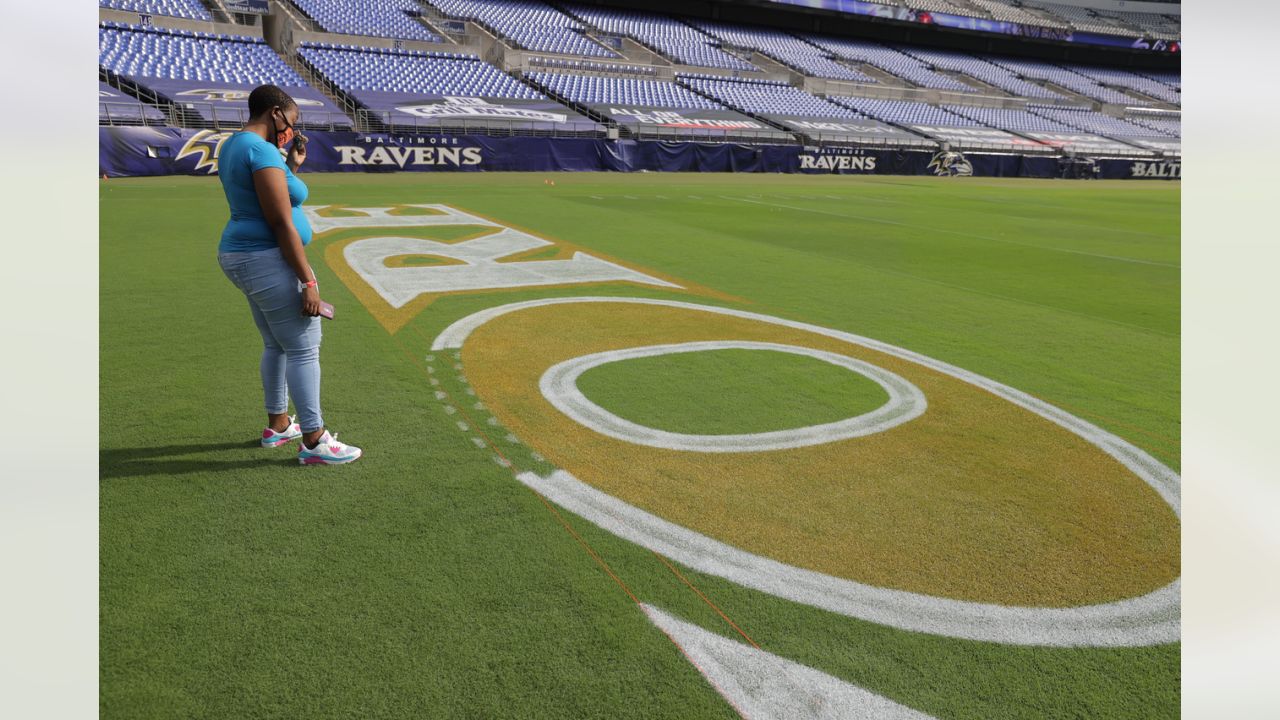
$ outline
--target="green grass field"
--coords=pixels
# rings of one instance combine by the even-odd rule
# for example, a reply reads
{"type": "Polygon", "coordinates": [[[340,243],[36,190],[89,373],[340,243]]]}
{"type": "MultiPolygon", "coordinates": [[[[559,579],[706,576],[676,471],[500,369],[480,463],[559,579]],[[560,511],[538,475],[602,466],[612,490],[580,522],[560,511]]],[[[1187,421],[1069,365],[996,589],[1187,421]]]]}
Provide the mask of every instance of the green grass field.
{"type": "MultiPolygon", "coordinates": [[[[443,412],[435,393],[467,397],[454,356],[430,350],[431,340],[453,321],[488,307],[534,298],[587,295],[669,298],[733,307],[862,335],[915,351],[1017,388],[1116,434],[1177,471],[1179,465],[1179,183],[687,174],[306,175],[311,205],[382,206],[417,203],[449,204],[713,293],[714,297],[626,284],[493,291],[441,296],[392,334],[326,259],[326,246],[352,237],[344,231],[319,236],[308,250],[325,298],[340,309],[322,344],[325,420],[366,456],[347,468],[301,468],[289,448],[261,450],[260,342],[242,297],[218,270],[215,247],[228,211],[217,179],[177,177],[103,181],[100,193],[101,711],[108,718],[732,718],[738,714],[635,604],[643,601],[726,638],[742,639],[722,613],[764,649],[939,718],[1165,718],[1179,715],[1179,644],[1123,648],[1014,646],[904,631],[806,606],[677,565],[544,501],[494,458],[498,451],[519,471],[549,472],[533,437],[511,438],[462,401],[457,416],[443,412]],[[493,442],[481,448],[458,423],[485,429],[493,442]]],[[[674,432],[717,434],[768,431],[830,421],[882,404],[881,388],[811,360],[771,353],[725,351],[600,365],[582,376],[582,391],[620,417],[674,432]]]]}

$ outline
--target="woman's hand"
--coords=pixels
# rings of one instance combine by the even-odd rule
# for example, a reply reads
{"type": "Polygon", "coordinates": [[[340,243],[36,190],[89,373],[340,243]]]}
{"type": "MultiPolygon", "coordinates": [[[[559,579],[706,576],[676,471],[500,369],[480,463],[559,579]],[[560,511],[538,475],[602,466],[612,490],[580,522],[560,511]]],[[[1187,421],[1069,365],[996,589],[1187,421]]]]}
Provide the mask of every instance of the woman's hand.
{"type": "Polygon", "coordinates": [[[291,172],[295,172],[305,161],[307,153],[306,148],[307,140],[304,135],[298,134],[287,155],[287,163],[291,172]]]}
{"type": "Polygon", "coordinates": [[[312,285],[303,288],[302,297],[302,312],[304,316],[313,317],[320,315],[320,298],[317,286],[312,285]]]}

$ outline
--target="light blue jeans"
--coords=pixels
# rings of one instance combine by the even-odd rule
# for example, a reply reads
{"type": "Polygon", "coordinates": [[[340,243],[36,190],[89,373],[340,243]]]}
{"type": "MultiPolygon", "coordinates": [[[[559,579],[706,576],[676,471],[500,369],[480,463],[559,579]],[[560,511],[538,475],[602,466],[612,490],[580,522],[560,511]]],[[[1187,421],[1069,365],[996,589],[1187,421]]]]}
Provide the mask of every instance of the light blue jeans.
{"type": "Polygon", "coordinates": [[[291,394],[297,413],[297,421],[305,433],[324,428],[321,412],[319,348],[321,340],[321,318],[303,316],[301,300],[302,285],[278,248],[264,251],[219,253],[219,264],[226,275],[247,297],[254,321],[261,334],[264,345],[260,366],[266,411],[271,414],[286,414],[291,394]]]}

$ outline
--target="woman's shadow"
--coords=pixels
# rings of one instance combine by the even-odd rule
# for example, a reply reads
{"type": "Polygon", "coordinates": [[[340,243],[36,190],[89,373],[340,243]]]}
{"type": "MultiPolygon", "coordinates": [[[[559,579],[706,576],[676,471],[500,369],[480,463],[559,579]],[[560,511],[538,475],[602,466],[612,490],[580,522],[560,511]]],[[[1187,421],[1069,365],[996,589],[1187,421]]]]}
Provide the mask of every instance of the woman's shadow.
{"type": "Polygon", "coordinates": [[[297,463],[292,453],[283,448],[276,451],[264,450],[257,439],[244,442],[232,442],[201,444],[188,444],[133,448],[99,449],[99,480],[156,475],[177,475],[196,472],[213,473],[269,466],[279,466],[287,462],[297,463]],[[258,457],[249,458],[246,451],[261,453],[258,457]]]}

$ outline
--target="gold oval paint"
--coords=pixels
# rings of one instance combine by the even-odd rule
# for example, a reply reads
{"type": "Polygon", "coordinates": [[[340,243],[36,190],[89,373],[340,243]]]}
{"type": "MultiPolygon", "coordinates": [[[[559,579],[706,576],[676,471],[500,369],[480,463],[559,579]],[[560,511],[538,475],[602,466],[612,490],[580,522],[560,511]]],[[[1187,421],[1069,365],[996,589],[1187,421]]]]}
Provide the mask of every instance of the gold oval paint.
{"type": "Polygon", "coordinates": [[[481,400],[507,428],[551,462],[598,489],[667,520],[739,548],[795,566],[871,585],[960,600],[1024,606],[1061,607],[1107,602],[1140,595],[1167,584],[1179,575],[1179,523],[1174,513],[1152,488],[1098,447],[1042,417],[949,375],[869,348],[806,331],[681,308],[614,303],[538,306],[498,317],[478,327],[462,346],[465,373],[481,400]],[[745,340],[807,346],[866,361],[903,377],[921,390],[930,404],[922,416],[882,433],[798,449],[712,454],[645,447],[599,434],[562,415],[538,391],[539,378],[550,366],[582,355],[637,346],[712,340],[745,340]]]}

